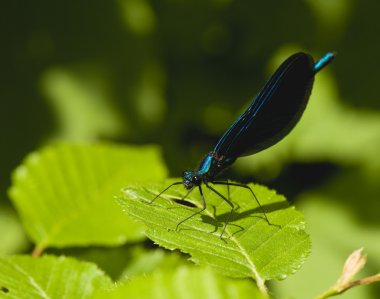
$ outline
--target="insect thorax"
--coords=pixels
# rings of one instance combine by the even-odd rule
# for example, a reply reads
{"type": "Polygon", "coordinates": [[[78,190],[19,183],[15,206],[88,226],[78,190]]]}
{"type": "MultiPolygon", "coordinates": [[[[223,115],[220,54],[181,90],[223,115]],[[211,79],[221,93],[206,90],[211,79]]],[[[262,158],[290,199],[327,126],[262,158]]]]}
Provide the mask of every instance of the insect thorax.
{"type": "Polygon", "coordinates": [[[205,179],[208,180],[212,180],[220,173],[225,169],[231,165],[236,159],[237,158],[228,158],[224,156],[220,155],[219,156],[216,152],[212,151],[207,154],[201,163],[196,173],[201,176],[205,179]]]}

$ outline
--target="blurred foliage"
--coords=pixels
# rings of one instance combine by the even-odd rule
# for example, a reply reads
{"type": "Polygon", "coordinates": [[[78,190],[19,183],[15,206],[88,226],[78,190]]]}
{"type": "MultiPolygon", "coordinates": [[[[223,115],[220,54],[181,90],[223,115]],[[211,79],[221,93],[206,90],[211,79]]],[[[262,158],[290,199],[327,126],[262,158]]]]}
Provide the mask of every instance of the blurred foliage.
{"type": "Polygon", "coordinates": [[[28,243],[25,237],[25,233],[21,224],[15,212],[5,205],[0,205],[0,236],[1,240],[0,251],[0,255],[7,254],[21,253],[29,249],[28,247],[28,243]]]}
{"type": "Polygon", "coordinates": [[[97,299],[108,298],[112,299],[133,298],[139,299],[162,298],[172,299],[181,298],[193,299],[202,298],[217,298],[224,299],[239,298],[243,299],[248,298],[263,299],[268,298],[261,294],[256,287],[247,280],[236,280],[217,275],[207,268],[203,268],[183,267],[172,268],[171,271],[160,270],[145,276],[141,276],[119,285],[113,290],[106,292],[98,292],[94,298],[97,299]]]}
{"type": "MultiPolygon", "coordinates": [[[[135,144],[157,144],[161,146],[170,173],[177,177],[183,169],[194,168],[218,137],[250,101],[280,61],[290,53],[301,50],[311,53],[317,58],[327,51],[335,50],[339,54],[333,64],[317,76],[310,104],[298,126],[284,141],[262,153],[242,159],[226,175],[235,180],[262,182],[280,191],[306,211],[306,221],[309,225],[313,243],[312,256],[300,274],[275,286],[278,294],[306,297],[326,288],[335,278],[325,276],[327,267],[338,275],[342,264],[348,253],[363,245],[369,256],[367,268],[372,264],[373,271],[379,271],[378,250],[380,195],[380,102],[378,98],[377,83],[380,77],[380,50],[378,14],[380,2],[373,0],[238,1],[228,0],[193,1],[147,0],[85,1],[10,1],[1,3],[0,34],[1,41],[0,54],[2,69],[0,73],[0,136],[2,143],[0,150],[0,253],[27,252],[30,247],[6,193],[10,183],[11,173],[26,155],[39,147],[57,140],[83,142],[106,140],[135,144]],[[299,285],[316,287],[305,293],[301,292],[299,285]]],[[[368,286],[348,293],[340,298],[377,298],[380,291],[377,286],[368,286]]]]}

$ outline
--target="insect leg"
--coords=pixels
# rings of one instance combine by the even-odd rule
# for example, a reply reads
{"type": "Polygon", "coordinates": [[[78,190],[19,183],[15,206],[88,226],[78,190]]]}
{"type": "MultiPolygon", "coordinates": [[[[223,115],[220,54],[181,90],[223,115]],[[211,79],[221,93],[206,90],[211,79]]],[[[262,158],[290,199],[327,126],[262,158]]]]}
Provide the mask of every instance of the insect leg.
{"type": "Polygon", "coordinates": [[[181,182],[176,182],[174,183],[173,183],[166,188],[162,191],[154,198],[147,204],[151,204],[161,195],[173,186],[178,185],[183,183],[181,182]]]}
{"type": "MultiPolygon", "coordinates": [[[[228,178],[224,179],[226,178],[221,178],[221,181],[218,181],[214,184],[226,185],[227,189],[227,198],[230,199],[230,189],[229,185],[230,186],[229,180],[228,178]]],[[[209,181],[213,184],[215,183],[213,181],[209,181]]]]}
{"type": "Polygon", "coordinates": [[[227,182],[226,187],[227,185],[227,193],[229,201],[230,199],[230,185],[228,179],[226,180],[227,182]]]}
{"type": "Polygon", "coordinates": [[[228,182],[229,183],[218,181],[214,182],[211,182],[214,184],[225,185],[227,184],[231,186],[241,187],[247,189],[249,189],[258,205],[262,212],[268,224],[270,224],[270,223],[262,206],[256,196],[252,189],[247,185],[243,184],[236,183],[232,183],[228,182]]]}
{"type": "Polygon", "coordinates": [[[203,205],[203,207],[198,211],[189,216],[178,223],[175,230],[177,231],[178,227],[186,221],[193,217],[202,212],[206,209],[206,202],[204,198],[203,192],[201,187],[200,185],[198,186],[202,201],[203,205]]]}
{"type": "Polygon", "coordinates": [[[214,188],[209,185],[206,182],[206,186],[212,191],[218,195],[230,205],[231,209],[227,219],[222,230],[222,232],[220,236],[221,239],[223,235],[227,225],[234,210],[234,206],[231,201],[224,196],[214,188]]]}

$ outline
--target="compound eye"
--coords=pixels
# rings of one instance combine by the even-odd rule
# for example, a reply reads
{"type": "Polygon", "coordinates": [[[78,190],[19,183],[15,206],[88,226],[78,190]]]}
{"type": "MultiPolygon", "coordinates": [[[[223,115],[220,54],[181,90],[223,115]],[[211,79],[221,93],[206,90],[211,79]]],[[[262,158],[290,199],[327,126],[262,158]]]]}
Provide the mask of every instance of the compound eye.
{"type": "Polygon", "coordinates": [[[195,183],[199,181],[199,177],[198,176],[194,176],[192,179],[192,182],[195,183]]]}

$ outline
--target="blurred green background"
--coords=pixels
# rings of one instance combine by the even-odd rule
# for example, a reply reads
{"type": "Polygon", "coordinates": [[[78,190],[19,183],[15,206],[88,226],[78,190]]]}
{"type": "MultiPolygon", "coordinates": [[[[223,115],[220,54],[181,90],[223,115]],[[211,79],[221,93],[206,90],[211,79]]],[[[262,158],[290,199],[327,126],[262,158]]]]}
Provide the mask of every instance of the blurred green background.
{"type": "MultiPolygon", "coordinates": [[[[313,244],[313,253],[302,269],[294,276],[273,286],[276,293],[283,297],[305,298],[320,292],[334,282],[347,255],[363,245],[369,256],[368,276],[380,270],[380,103],[377,88],[380,77],[379,2],[374,0],[235,1],[231,0],[181,1],[160,0],[74,1],[9,1],[1,4],[0,32],[1,44],[0,101],[0,134],[2,142],[0,158],[0,253],[28,252],[28,244],[6,194],[12,171],[27,153],[43,145],[59,140],[82,142],[105,140],[137,144],[160,144],[171,176],[179,176],[184,169],[195,168],[202,156],[209,151],[216,140],[250,102],[273,70],[289,55],[297,51],[309,52],[317,59],[326,52],[334,50],[339,54],[333,64],[317,76],[309,107],[297,128],[281,143],[262,153],[242,159],[225,175],[236,180],[260,182],[278,190],[305,212],[313,244]]],[[[341,298],[380,298],[379,286],[370,286],[347,293],[341,298]]]]}

